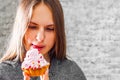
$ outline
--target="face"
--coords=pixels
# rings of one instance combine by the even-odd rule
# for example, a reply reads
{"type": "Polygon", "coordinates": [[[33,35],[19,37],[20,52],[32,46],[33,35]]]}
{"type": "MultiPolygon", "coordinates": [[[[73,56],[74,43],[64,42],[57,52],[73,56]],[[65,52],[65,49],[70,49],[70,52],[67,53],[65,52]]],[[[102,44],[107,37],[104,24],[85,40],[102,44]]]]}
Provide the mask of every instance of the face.
{"type": "Polygon", "coordinates": [[[54,26],[55,28],[54,24],[51,10],[43,3],[43,4],[41,3],[34,7],[33,12],[30,23],[24,37],[24,44],[26,51],[33,48],[38,49],[38,51],[44,55],[48,55],[48,53],[54,45],[55,43],[55,35],[54,26]]]}

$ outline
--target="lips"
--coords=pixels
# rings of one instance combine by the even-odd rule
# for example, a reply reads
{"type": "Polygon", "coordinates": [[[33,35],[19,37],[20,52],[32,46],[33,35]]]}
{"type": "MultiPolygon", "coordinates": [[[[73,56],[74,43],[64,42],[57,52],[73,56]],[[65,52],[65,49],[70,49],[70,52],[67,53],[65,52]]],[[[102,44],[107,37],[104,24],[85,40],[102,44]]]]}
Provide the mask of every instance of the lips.
{"type": "Polygon", "coordinates": [[[33,45],[31,46],[35,49],[38,49],[38,51],[42,50],[45,46],[41,45],[33,45]]]}

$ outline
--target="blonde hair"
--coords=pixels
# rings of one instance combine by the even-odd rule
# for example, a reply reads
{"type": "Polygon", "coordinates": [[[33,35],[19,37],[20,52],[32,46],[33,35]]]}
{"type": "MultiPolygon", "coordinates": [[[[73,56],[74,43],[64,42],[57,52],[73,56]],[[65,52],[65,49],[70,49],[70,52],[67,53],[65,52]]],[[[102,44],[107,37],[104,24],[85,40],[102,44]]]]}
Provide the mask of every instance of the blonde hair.
{"type": "Polygon", "coordinates": [[[11,36],[11,39],[8,46],[7,50],[5,54],[1,59],[0,62],[7,60],[13,60],[18,61],[20,58],[20,61],[23,61],[23,58],[25,51],[23,44],[23,38],[25,33],[27,29],[28,23],[32,15],[32,10],[33,4],[29,5],[31,6],[25,7],[25,5],[28,5],[24,2],[21,2],[19,6],[18,7],[15,20],[14,22],[13,29],[11,36]]]}

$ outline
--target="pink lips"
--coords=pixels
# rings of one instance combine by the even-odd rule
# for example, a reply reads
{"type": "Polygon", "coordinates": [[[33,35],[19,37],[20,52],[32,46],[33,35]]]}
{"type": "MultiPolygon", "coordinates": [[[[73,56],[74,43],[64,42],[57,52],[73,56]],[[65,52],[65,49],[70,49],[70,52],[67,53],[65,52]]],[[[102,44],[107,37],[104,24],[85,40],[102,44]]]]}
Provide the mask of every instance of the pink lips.
{"type": "Polygon", "coordinates": [[[39,51],[45,47],[46,46],[40,45],[32,45],[33,48],[38,49],[38,51],[39,51]]]}

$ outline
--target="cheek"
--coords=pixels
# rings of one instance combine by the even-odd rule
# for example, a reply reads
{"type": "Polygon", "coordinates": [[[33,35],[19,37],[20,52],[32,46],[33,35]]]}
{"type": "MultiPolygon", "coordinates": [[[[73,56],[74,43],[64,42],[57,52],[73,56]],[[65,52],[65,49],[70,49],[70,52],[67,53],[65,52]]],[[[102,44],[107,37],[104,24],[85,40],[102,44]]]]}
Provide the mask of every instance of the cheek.
{"type": "Polygon", "coordinates": [[[29,41],[33,41],[35,37],[35,33],[28,31],[27,31],[25,35],[25,40],[29,42],[29,41]]]}
{"type": "Polygon", "coordinates": [[[28,34],[30,33],[26,32],[24,38],[24,45],[27,51],[29,49],[34,37],[33,36],[35,35],[31,34],[28,34]]]}
{"type": "Polygon", "coordinates": [[[55,35],[51,35],[53,36],[49,36],[47,40],[48,40],[48,42],[49,46],[53,46],[54,45],[56,40],[55,39],[55,35]]]}
{"type": "Polygon", "coordinates": [[[25,44],[27,44],[31,43],[32,40],[31,39],[27,34],[24,39],[25,44]]]}

